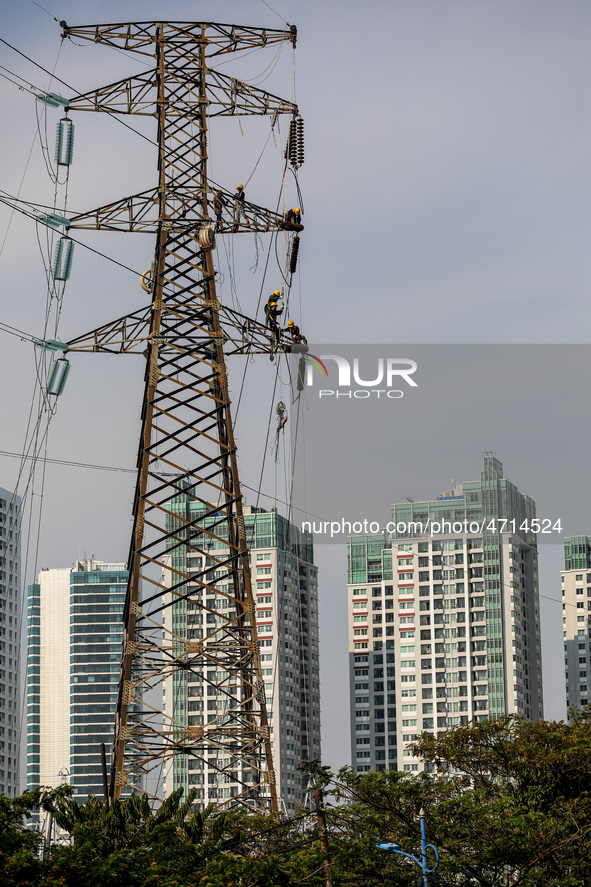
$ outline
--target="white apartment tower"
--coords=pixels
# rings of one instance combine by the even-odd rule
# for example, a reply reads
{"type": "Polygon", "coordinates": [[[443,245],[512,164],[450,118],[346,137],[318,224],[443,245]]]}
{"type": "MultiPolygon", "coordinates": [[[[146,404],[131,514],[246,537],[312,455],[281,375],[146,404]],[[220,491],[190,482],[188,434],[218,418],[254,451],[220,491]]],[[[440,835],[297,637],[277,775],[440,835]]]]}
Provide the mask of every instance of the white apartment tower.
{"type": "MultiPolygon", "coordinates": [[[[278,797],[283,809],[290,812],[305,802],[305,785],[297,767],[304,761],[321,757],[317,570],[314,565],[311,535],[302,532],[277,512],[245,506],[244,517],[249,549],[253,590],[256,602],[256,616],[278,797]]],[[[174,757],[165,774],[165,790],[167,795],[180,786],[197,789],[196,802],[201,806],[238,795],[243,789],[224,769],[228,764],[223,757],[212,758],[206,763],[196,757],[181,755],[174,757]]],[[[215,720],[223,710],[223,701],[208,681],[211,675],[188,671],[180,677],[166,679],[165,688],[166,714],[172,713],[176,722],[189,728],[202,726],[215,720]]],[[[177,637],[207,643],[208,625],[215,626],[216,609],[230,609],[233,603],[222,594],[215,596],[211,589],[207,592],[196,583],[190,596],[165,609],[165,623],[177,637]],[[202,610],[203,594],[209,613],[202,610]]],[[[176,554],[175,566],[183,572],[199,574],[208,567],[206,553],[183,547],[176,554]]],[[[189,523],[197,518],[202,507],[193,497],[181,493],[175,499],[175,511],[189,523]]],[[[211,540],[204,545],[216,557],[223,556],[223,544],[211,540]]],[[[223,592],[227,578],[215,586],[223,592]]]]}
{"type": "Polygon", "coordinates": [[[19,721],[20,591],[20,497],[0,487],[0,794],[13,797],[19,793],[19,721]]]}
{"type": "Polygon", "coordinates": [[[587,536],[565,537],[564,544],[564,562],[565,568],[562,572],[562,606],[567,709],[573,707],[582,708],[588,704],[589,694],[589,679],[591,675],[591,655],[590,638],[591,612],[591,537],[587,536]]]}
{"type": "Polygon", "coordinates": [[[89,794],[104,796],[100,744],[105,743],[110,758],[118,687],[123,629],[122,615],[128,576],[125,564],[92,560],[76,562],[72,568],[41,569],[37,581],[28,590],[27,731],[27,787],[57,786],[64,782],[72,785],[75,799],[83,802],[89,794]]]}
{"type": "Polygon", "coordinates": [[[530,530],[536,504],[503,476],[503,465],[491,454],[486,454],[480,481],[461,483],[435,500],[392,505],[393,534],[349,537],[348,589],[352,763],[358,771],[393,769],[416,772],[423,766],[412,755],[408,745],[423,731],[435,733],[460,724],[515,713],[534,720],[543,716],[536,535],[530,530]]]}

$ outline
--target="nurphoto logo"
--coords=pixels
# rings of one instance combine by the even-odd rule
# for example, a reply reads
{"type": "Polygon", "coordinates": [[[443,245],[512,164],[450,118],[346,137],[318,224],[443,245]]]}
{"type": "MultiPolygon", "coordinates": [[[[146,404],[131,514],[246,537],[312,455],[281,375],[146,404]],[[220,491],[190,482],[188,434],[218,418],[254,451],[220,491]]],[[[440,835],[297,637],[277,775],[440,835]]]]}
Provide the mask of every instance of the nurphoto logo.
{"type": "Polygon", "coordinates": [[[418,387],[418,383],[411,377],[417,370],[417,362],[408,358],[378,358],[373,367],[368,366],[368,360],[364,361],[364,374],[371,373],[374,378],[362,378],[359,358],[348,359],[340,355],[330,354],[316,356],[309,353],[305,359],[307,363],[306,382],[307,387],[314,387],[316,378],[319,374],[323,382],[327,379],[337,387],[331,389],[323,388],[318,390],[318,398],[350,398],[365,399],[375,397],[398,399],[404,397],[404,389],[395,386],[405,384],[411,387],[418,387]],[[330,365],[330,372],[324,361],[332,361],[335,366],[330,365]]]}

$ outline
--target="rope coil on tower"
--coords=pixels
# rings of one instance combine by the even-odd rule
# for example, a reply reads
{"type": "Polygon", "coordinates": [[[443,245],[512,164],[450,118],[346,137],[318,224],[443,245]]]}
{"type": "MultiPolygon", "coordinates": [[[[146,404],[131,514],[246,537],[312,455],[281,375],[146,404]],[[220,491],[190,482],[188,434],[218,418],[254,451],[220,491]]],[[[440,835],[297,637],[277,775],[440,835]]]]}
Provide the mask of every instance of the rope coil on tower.
{"type": "Polygon", "coordinates": [[[200,246],[204,249],[211,249],[215,248],[215,224],[209,224],[201,227],[199,234],[199,240],[200,246]]]}

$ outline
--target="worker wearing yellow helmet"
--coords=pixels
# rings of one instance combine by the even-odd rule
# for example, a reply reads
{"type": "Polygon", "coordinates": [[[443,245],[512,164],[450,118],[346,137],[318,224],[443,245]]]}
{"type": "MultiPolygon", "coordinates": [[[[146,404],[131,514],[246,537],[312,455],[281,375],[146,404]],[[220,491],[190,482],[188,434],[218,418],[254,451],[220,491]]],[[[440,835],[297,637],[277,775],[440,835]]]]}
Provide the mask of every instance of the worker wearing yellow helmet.
{"type": "Polygon", "coordinates": [[[289,209],[285,215],[285,219],[286,223],[293,224],[301,224],[301,217],[300,208],[296,207],[295,209],[289,209]]]}
{"type": "Polygon", "coordinates": [[[282,298],[281,294],[279,290],[275,290],[269,297],[265,306],[265,316],[267,313],[269,308],[272,304],[276,304],[282,298]]]}
{"type": "Polygon", "coordinates": [[[265,307],[266,322],[266,326],[270,328],[273,333],[276,342],[279,342],[280,334],[280,329],[277,322],[277,317],[283,312],[283,308],[278,307],[274,296],[272,296],[265,307]]]}
{"type": "Polygon", "coordinates": [[[237,188],[234,198],[235,202],[235,226],[234,231],[238,231],[238,226],[242,217],[244,217],[247,225],[249,225],[249,220],[246,216],[245,209],[245,196],[244,187],[241,183],[237,188]]]}
{"type": "Polygon", "coordinates": [[[293,320],[290,320],[289,319],[287,329],[284,331],[289,333],[293,342],[298,343],[306,342],[304,338],[301,334],[299,326],[296,325],[293,320]]]}

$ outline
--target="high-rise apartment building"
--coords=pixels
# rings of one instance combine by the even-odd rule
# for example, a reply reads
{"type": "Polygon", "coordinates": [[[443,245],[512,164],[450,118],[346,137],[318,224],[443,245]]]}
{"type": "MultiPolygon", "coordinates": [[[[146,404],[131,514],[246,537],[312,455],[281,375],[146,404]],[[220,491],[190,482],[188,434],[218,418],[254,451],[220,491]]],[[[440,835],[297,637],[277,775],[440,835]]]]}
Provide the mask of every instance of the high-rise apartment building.
{"type": "Polygon", "coordinates": [[[561,574],[562,580],[562,607],[567,708],[572,706],[581,707],[588,705],[591,672],[590,624],[591,620],[591,536],[574,536],[564,538],[564,569],[561,574]]]}
{"type": "MultiPolygon", "coordinates": [[[[320,701],[317,570],[314,565],[311,535],[302,532],[277,512],[244,506],[244,519],[250,555],[252,583],[256,604],[256,617],[278,795],[285,809],[291,811],[305,801],[305,786],[297,768],[302,761],[320,758],[320,701]]],[[[216,672],[201,674],[189,670],[166,681],[165,688],[165,706],[181,729],[198,728],[223,718],[225,701],[212,684],[216,672]]],[[[230,611],[234,604],[223,592],[228,590],[228,578],[223,570],[224,579],[213,576],[207,581],[223,594],[216,595],[196,583],[189,598],[173,603],[165,612],[165,626],[178,640],[202,642],[206,650],[208,634],[216,626],[216,611],[230,611]]],[[[245,785],[228,770],[228,763],[220,752],[219,758],[213,755],[205,762],[197,757],[182,754],[174,758],[165,775],[165,790],[168,795],[179,786],[197,788],[196,802],[202,805],[241,794],[245,785]]],[[[207,553],[223,560],[225,547],[218,517],[204,520],[204,528],[214,521],[216,533],[206,537],[201,553],[185,546],[176,547],[172,567],[184,573],[200,573],[215,562],[207,560],[207,553]]],[[[195,498],[180,493],[173,506],[183,525],[192,525],[204,508],[195,498]]]]}
{"type": "Polygon", "coordinates": [[[110,564],[92,560],[76,562],[73,568],[40,570],[37,582],[28,588],[27,747],[27,784],[30,789],[39,785],[56,786],[65,781],[72,785],[75,798],[83,802],[90,793],[103,797],[103,782],[100,747],[104,742],[110,755],[118,687],[123,630],[122,615],[128,576],[125,564],[110,564]]]}
{"type": "Polygon", "coordinates": [[[19,793],[19,719],[20,591],[20,558],[19,549],[20,527],[20,497],[0,487],[0,794],[15,796],[19,793]]]}
{"type": "Polygon", "coordinates": [[[503,476],[503,466],[492,454],[486,454],[480,481],[461,483],[435,500],[393,504],[391,534],[349,537],[348,586],[352,763],[360,771],[389,768],[415,772],[422,767],[407,746],[423,731],[436,733],[455,725],[516,712],[532,720],[543,716],[539,601],[536,536],[531,530],[536,504],[503,476]]]}

